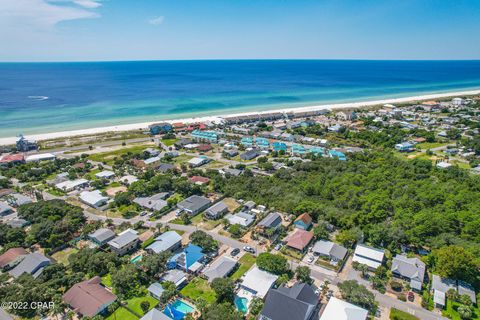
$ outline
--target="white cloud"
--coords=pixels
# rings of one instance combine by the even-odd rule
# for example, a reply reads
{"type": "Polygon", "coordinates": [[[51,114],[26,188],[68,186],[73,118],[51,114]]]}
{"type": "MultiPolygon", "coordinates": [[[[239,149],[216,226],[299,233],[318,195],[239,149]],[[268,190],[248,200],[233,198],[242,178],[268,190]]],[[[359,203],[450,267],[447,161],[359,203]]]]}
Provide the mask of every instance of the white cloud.
{"type": "Polygon", "coordinates": [[[78,5],[89,9],[94,9],[99,7],[102,5],[99,1],[91,0],[74,0],[73,2],[78,5]]]}
{"type": "Polygon", "coordinates": [[[20,30],[30,29],[34,31],[40,31],[37,29],[48,29],[63,21],[74,20],[99,17],[99,14],[90,9],[92,8],[87,9],[87,5],[92,6],[95,1],[91,0],[76,0],[84,3],[83,7],[73,6],[71,1],[26,0],[0,0],[0,28],[11,30],[22,29],[20,30]],[[60,4],[57,2],[63,2],[60,4]]]}
{"type": "Polygon", "coordinates": [[[155,26],[160,25],[162,24],[164,20],[164,16],[160,16],[153,18],[148,21],[150,24],[155,25],[155,26]]]}

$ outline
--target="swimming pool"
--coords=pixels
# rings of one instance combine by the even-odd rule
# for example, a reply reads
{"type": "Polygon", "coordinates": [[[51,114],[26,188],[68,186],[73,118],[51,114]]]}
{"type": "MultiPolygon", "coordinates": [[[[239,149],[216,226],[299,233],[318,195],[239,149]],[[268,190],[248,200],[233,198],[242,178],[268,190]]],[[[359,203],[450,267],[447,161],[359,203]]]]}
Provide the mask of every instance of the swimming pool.
{"type": "Polygon", "coordinates": [[[191,306],[182,301],[177,299],[171,304],[167,304],[166,308],[164,310],[164,314],[175,320],[182,320],[185,316],[188,313],[192,313],[195,309],[191,306]]]}
{"type": "Polygon", "coordinates": [[[142,255],[137,255],[139,256],[136,256],[130,260],[132,263],[137,263],[137,262],[142,260],[142,255]]]}
{"type": "Polygon", "coordinates": [[[243,313],[247,313],[248,311],[248,299],[243,297],[235,296],[234,302],[237,309],[243,313]]]}

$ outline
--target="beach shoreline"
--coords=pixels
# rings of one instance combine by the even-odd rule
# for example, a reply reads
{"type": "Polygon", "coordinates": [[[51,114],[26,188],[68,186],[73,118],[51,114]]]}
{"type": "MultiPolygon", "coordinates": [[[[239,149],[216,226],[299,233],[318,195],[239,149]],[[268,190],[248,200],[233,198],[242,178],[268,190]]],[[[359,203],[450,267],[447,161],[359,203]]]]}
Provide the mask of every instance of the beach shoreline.
{"type": "MultiPolygon", "coordinates": [[[[164,122],[172,123],[177,122],[189,123],[200,122],[217,122],[226,117],[243,116],[255,114],[262,114],[276,112],[294,112],[294,113],[327,109],[331,110],[346,109],[354,109],[363,108],[386,104],[405,103],[409,102],[422,101],[460,96],[467,96],[480,94],[480,89],[478,90],[460,91],[456,92],[438,93],[407,97],[386,99],[358,102],[341,103],[320,105],[301,107],[295,107],[256,111],[230,114],[226,115],[210,116],[194,117],[182,119],[168,120],[157,119],[156,121],[108,126],[85,129],[26,135],[26,138],[33,139],[38,141],[87,135],[100,134],[110,132],[121,132],[145,129],[153,123],[164,122]]],[[[15,144],[17,137],[0,138],[0,145],[10,145],[15,144]]]]}

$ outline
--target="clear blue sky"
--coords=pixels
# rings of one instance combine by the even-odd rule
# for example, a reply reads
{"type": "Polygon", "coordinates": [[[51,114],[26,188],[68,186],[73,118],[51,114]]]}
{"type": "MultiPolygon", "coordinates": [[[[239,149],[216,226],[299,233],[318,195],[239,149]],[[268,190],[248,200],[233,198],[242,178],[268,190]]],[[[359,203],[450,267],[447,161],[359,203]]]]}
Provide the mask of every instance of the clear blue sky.
{"type": "Polygon", "coordinates": [[[480,1],[475,0],[221,0],[0,0],[0,61],[132,60],[151,59],[266,59],[270,58],[359,59],[480,59],[480,1]]]}

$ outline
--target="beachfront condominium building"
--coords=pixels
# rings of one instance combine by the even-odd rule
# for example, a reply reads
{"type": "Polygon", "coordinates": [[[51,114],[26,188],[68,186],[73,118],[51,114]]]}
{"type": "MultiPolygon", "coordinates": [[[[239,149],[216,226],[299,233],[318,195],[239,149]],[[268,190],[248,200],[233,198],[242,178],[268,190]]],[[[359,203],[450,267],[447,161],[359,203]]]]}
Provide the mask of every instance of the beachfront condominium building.
{"type": "Polygon", "coordinates": [[[212,143],[216,143],[218,140],[218,135],[216,132],[210,131],[193,130],[191,134],[191,135],[194,140],[201,141],[207,141],[212,143]]]}
{"type": "Polygon", "coordinates": [[[166,133],[173,131],[173,127],[170,123],[164,122],[162,123],[156,123],[149,126],[150,133],[153,135],[161,134],[166,133]]]}
{"type": "Polygon", "coordinates": [[[16,147],[17,151],[22,152],[27,152],[32,150],[36,150],[38,147],[37,142],[34,140],[27,140],[23,135],[19,135],[17,140],[16,143],[16,147]]]}

